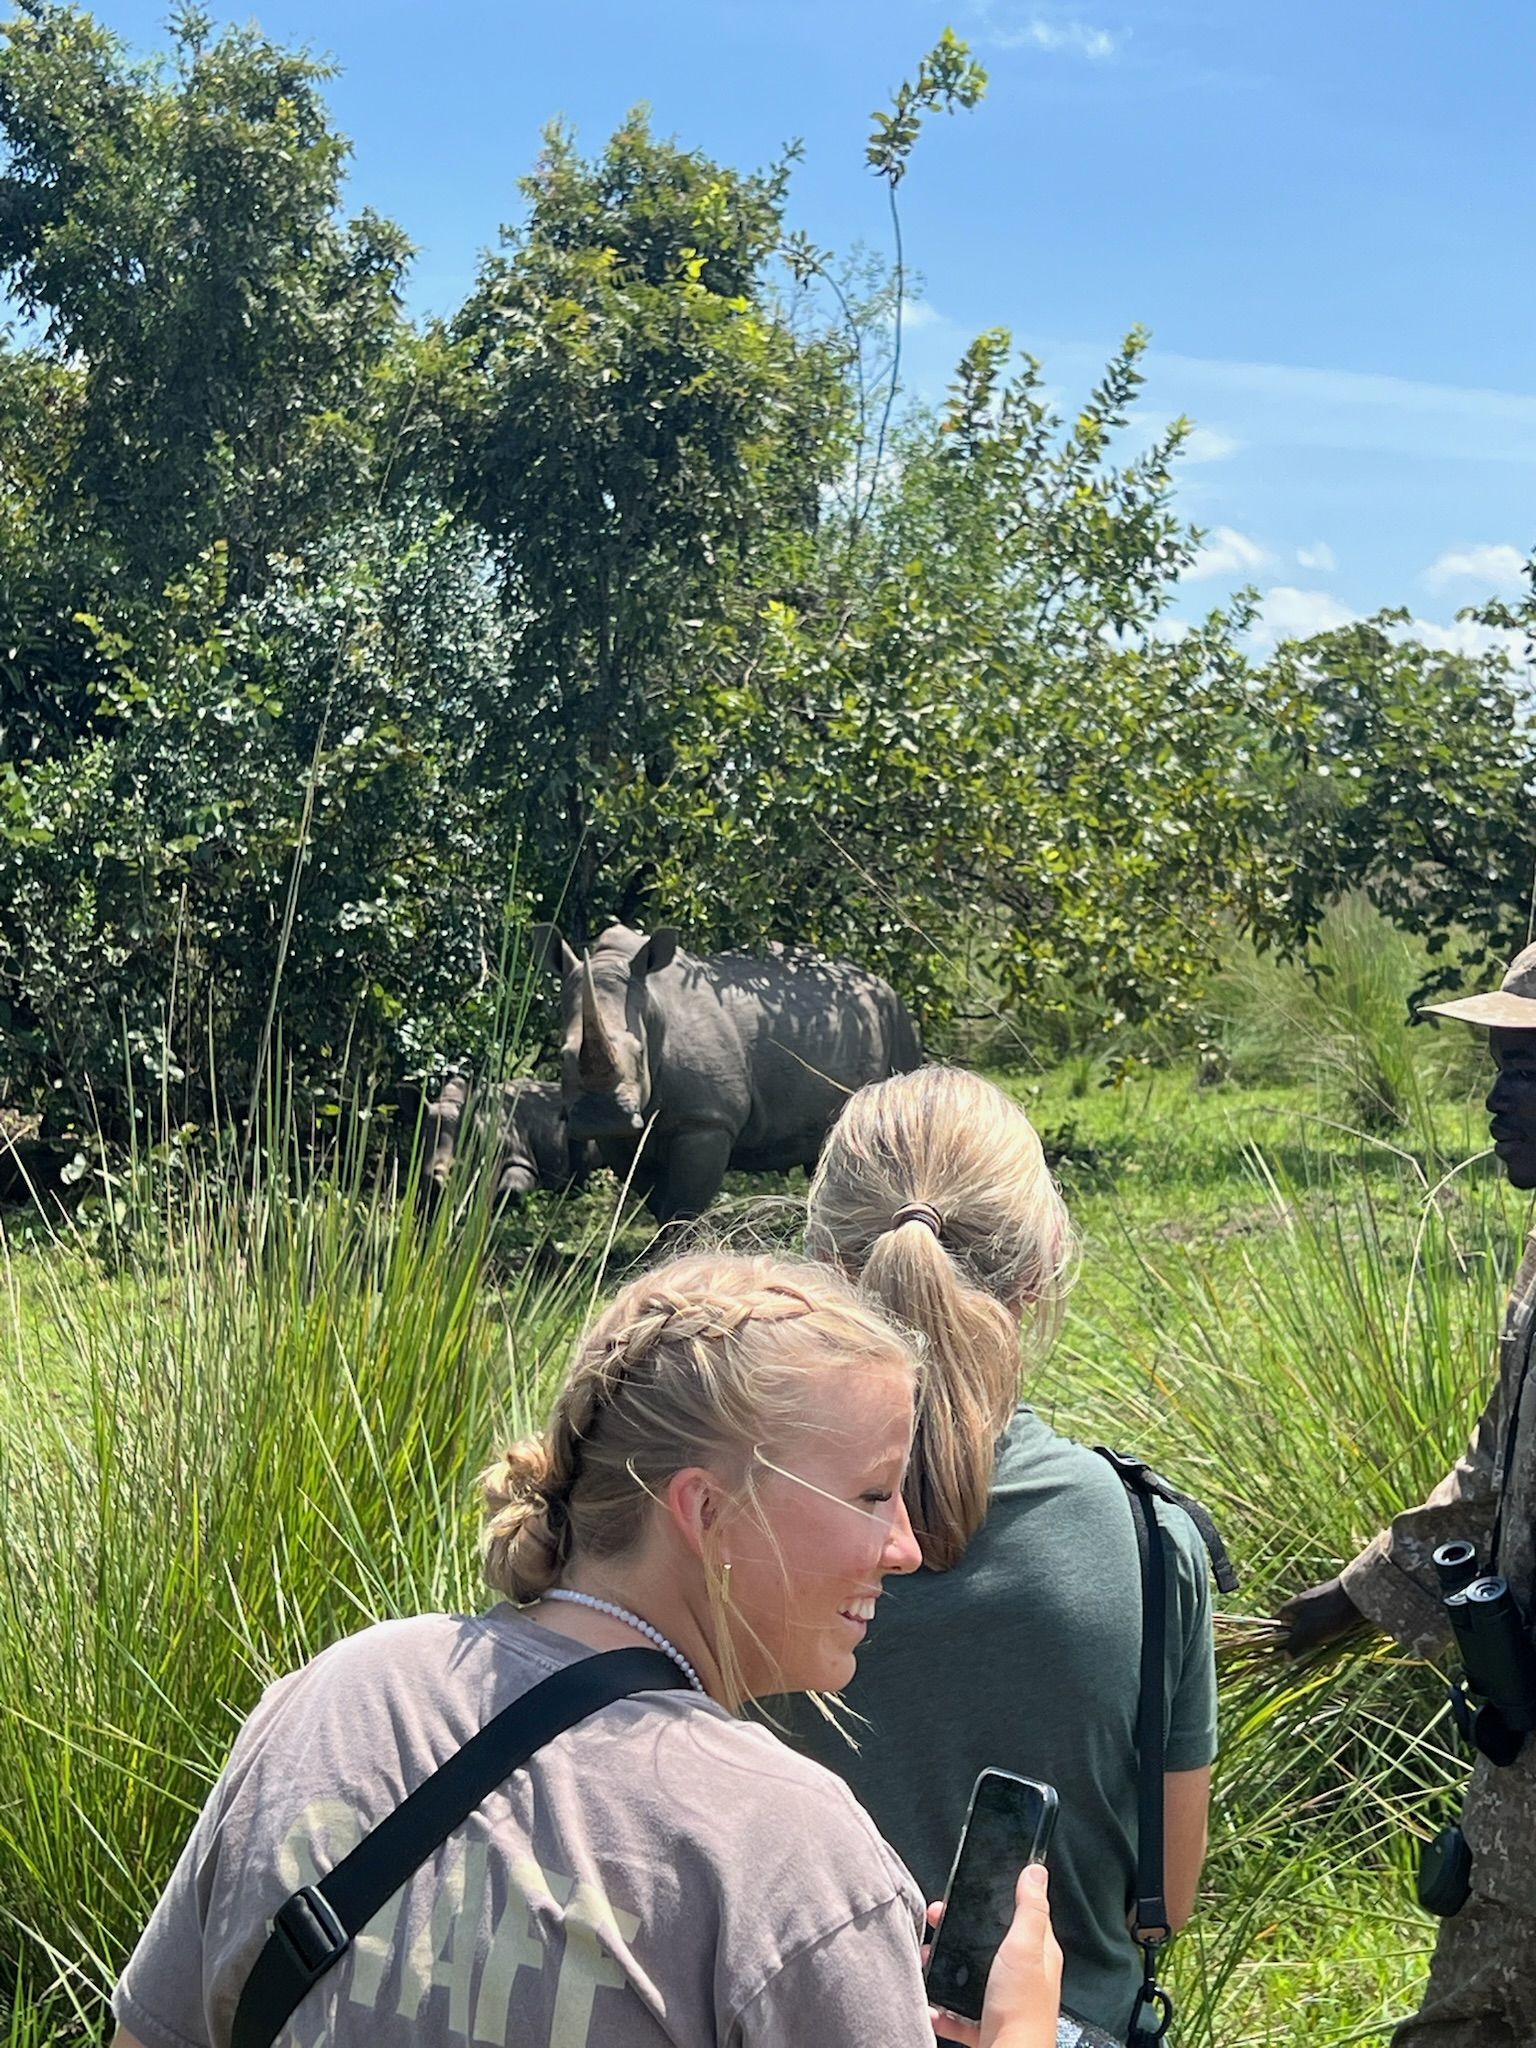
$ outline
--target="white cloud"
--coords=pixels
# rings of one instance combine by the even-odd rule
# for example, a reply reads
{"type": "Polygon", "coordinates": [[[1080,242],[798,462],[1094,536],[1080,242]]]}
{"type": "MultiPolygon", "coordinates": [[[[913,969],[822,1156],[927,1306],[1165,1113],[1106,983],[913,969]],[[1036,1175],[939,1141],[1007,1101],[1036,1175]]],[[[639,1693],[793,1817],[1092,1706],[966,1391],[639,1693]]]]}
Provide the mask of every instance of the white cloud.
{"type": "Polygon", "coordinates": [[[1337,562],[1333,552],[1326,542],[1319,542],[1311,546],[1297,548],[1296,559],[1300,567],[1316,571],[1331,572],[1337,568],[1337,562]]]}
{"type": "Polygon", "coordinates": [[[1219,525],[1208,536],[1184,575],[1183,581],[1192,582],[1223,575],[1237,576],[1263,568],[1270,560],[1267,551],[1236,529],[1219,525]]]}
{"type": "MultiPolygon", "coordinates": [[[[1247,640],[1252,652],[1267,654],[1283,639],[1301,640],[1357,622],[1362,616],[1323,591],[1276,585],[1264,593],[1257,618],[1247,640]]],[[[1527,667],[1524,636],[1518,632],[1487,627],[1468,620],[1458,620],[1448,626],[1415,617],[1402,626],[1389,629],[1393,638],[1415,642],[1438,651],[1473,656],[1496,650],[1504,652],[1518,669],[1527,667]]]]}
{"type": "Polygon", "coordinates": [[[909,331],[950,325],[946,317],[926,300],[906,298],[902,304],[902,322],[905,329],[909,331]]]}
{"type": "MultiPolygon", "coordinates": [[[[1536,393],[1432,383],[1388,375],[1225,358],[1198,357],[1153,346],[1142,363],[1165,416],[1180,412],[1198,421],[1223,421],[1240,433],[1246,449],[1283,441],[1287,446],[1408,455],[1421,462],[1439,458],[1461,466],[1483,461],[1528,467],[1536,462],[1536,393]]],[[[1109,331],[1089,340],[1037,330],[1020,336],[1034,353],[1074,386],[1100,374],[1117,341],[1109,331]]]]}
{"type": "Polygon", "coordinates": [[[1360,616],[1326,592],[1279,585],[1265,592],[1251,636],[1252,645],[1260,649],[1267,649],[1286,639],[1302,639],[1352,623],[1360,616]]]}
{"type": "Polygon", "coordinates": [[[1242,444],[1234,438],[1211,428],[1196,426],[1191,431],[1183,445],[1183,458],[1195,463],[1221,461],[1237,453],[1242,444]]]}
{"type": "Polygon", "coordinates": [[[1419,619],[1413,619],[1402,637],[1419,641],[1432,648],[1448,652],[1473,656],[1494,650],[1504,651],[1519,668],[1525,665],[1525,642],[1523,634],[1510,630],[1485,626],[1470,620],[1460,619],[1447,628],[1419,619]]]}
{"type": "Polygon", "coordinates": [[[996,18],[989,5],[984,10],[988,18],[987,39],[1000,48],[1029,47],[1052,53],[1067,53],[1099,62],[1114,57],[1118,47],[1117,38],[1110,31],[1074,20],[1056,23],[1036,14],[1023,21],[996,18]]]}
{"type": "Polygon", "coordinates": [[[1153,621],[1149,628],[1149,635],[1153,640],[1176,644],[1186,637],[1195,629],[1191,622],[1163,614],[1153,621]]]}
{"type": "MultiPolygon", "coordinates": [[[[1145,361],[1149,374],[1172,403],[1198,418],[1228,415],[1239,400],[1246,436],[1255,441],[1277,429],[1291,445],[1408,453],[1418,458],[1440,457],[1462,463],[1475,460],[1528,464],[1536,460],[1536,395],[1484,388],[1429,383],[1387,375],[1228,359],[1202,358],[1154,349],[1145,361]]],[[[1102,361],[1104,343],[1053,345],[1052,349],[1052,362],[1069,368],[1079,355],[1088,366],[1102,361]]]]}
{"type": "Polygon", "coordinates": [[[1504,591],[1518,591],[1524,584],[1525,558],[1517,548],[1508,544],[1483,544],[1445,552],[1425,571],[1424,580],[1432,589],[1441,589],[1452,582],[1465,581],[1504,591]]]}

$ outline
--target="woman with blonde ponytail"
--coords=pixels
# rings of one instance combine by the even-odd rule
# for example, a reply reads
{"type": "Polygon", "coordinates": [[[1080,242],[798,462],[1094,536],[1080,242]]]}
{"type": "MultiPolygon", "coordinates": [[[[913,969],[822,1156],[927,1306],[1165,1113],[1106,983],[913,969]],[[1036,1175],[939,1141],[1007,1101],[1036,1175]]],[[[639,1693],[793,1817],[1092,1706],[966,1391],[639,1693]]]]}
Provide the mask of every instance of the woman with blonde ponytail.
{"type": "MultiPolygon", "coordinates": [[[[517,2041],[521,2048],[869,2048],[932,2048],[921,1974],[922,1895],[843,1785],[739,1713],[767,1692],[847,1686],[886,1580],[920,1563],[901,1489],[913,1431],[916,1360],[911,1342],[829,1269],[779,1259],[691,1256],[633,1280],[583,1333],[544,1430],[508,1448],[483,1476],[485,1573],[502,1600],[485,1614],[390,1621],[339,1642],[268,1691],[246,1724],[114,1997],[118,2048],[263,2048],[275,2031],[250,2031],[251,1995],[273,1956],[297,1995],[281,2041],[357,2048],[456,2048],[517,2041]],[[493,1720],[541,1687],[589,1683],[588,1661],[624,1649],[642,1687],[569,1715],[449,1833],[427,1835],[409,1877],[310,1978],[347,1859],[493,1720]]],[[[1038,1870],[1019,1879],[1014,1922],[990,1976],[979,2048],[1049,2048],[1056,2042],[1060,1961],[1038,1870]]]]}
{"type": "MultiPolygon", "coordinates": [[[[1061,1800],[1051,1860],[1053,1913],[1064,1954],[1063,2009],[1115,2039],[1123,2038],[1142,1976],[1127,1920],[1135,1880],[1135,1733],[1141,1630],[1140,1572],[1134,1528],[1120,1481],[1104,1460],[1058,1434],[1018,1396],[1023,1369],[1053,1341],[1076,1260],[1072,1227],[1028,1117],[1000,1090],[971,1073],[934,1066],[871,1085],[853,1095],[826,1142],[809,1195],[806,1249],[858,1282],[866,1297],[923,1341],[924,1370],[905,1496],[926,1569],[894,1586],[844,1701],[853,1712],[856,1750],[823,1718],[786,1704],[792,1740],[844,1777],[929,1892],[942,1887],[976,1772],[995,1766],[1054,1784],[1061,1800]]],[[[1157,1503],[1168,1564],[1167,1900],[1177,1925],[1192,1909],[1204,1848],[1215,1725],[1214,1657],[1205,1550],[1188,1516],[1157,1503]]]]}

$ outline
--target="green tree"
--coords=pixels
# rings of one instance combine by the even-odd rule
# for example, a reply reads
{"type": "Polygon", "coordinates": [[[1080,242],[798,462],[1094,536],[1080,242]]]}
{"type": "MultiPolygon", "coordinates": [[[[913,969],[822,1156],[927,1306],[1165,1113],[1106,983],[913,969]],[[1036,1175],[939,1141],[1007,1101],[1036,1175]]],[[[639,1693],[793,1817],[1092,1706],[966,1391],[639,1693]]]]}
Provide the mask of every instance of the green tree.
{"type": "Polygon", "coordinates": [[[787,167],[746,177],[654,136],[636,112],[595,161],[584,161],[561,130],[550,130],[536,171],[523,183],[528,215],[483,266],[477,290],[452,326],[462,363],[460,435],[464,500],[495,546],[505,600],[520,629],[519,685],[537,777],[530,799],[545,900],[580,938],[596,906],[635,915],[651,875],[650,850],[614,822],[630,812],[615,795],[634,779],[656,783],[670,772],[674,727],[695,687],[710,632],[754,558],[781,534],[814,530],[821,492],[845,448],[846,393],[833,349],[783,318],[772,287],[787,167]]]}
{"type": "Polygon", "coordinates": [[[708,688],[698,691],[674,776],[651,800],[647,840],[660,848],[658,892],[710,930],[797,936],[876,959],[939,1011],[977,967],[1003,991],[1043,1004],[1087,985],[1109,1018],[1185,999],[1209,965],[1233,916],[1254,924],[1275,913],[1254,819],[1255,793],[1236,766],[1250,732],[1251,680],[1223,613],[1180,635],[1164,632],[1161,619],[1197,539],[1170,506],[1182,421],[1129,462],[1111,460],[1140,385],[1144,337],[1133,333],[1073,422],[1062,422],[1045,398],[1034,362],[1008,376],[1009,337],[991,332],[968,351],[946,410],[903,427],[869,520],[823,530],[824,591],[807,603],[771,605],[718,652],[708,688]]]}
{"type": "MultiPolygon", "coordinates": [[[[1387,610],[1373,619],[1279,648],[1264,679],[1265,713],[1272,738],[1258,769],[1273,791],[1274,847],[1286,867],[1287,917],[1298,940],[1314,932],[1330,900],[1357,888],[1400,927],[1427,935],[1430,951],[1449,955],[1424,992],[1450,985],[1469,967],[1506,958],[1525,943],[1536,876],[1536,834],[1530,825],[1536,793],[1536,748],[1520,679],[1506,654],[1496,648],[1474,656],[1435,651],[1402,636],[1409,614],[1387,610]]],[[[1517,626],[1524,614],[1498,609],[1490,622],[1517,626]]]]}
{"type": "Polygon", "coordinates": [[[475,532],[451,533],[424,492],[416,399],[437,365],[397,312],[405,239],[371,214],[348,226],[338,213],[347,151],[324,105],[326,68],[247,29],[214,36],[206,14],[182,10],[169,63],[136,64],[90,15],[52,0],[22,0],[0,36],[0,270],[26,322],[0,356],[0,1062],[10,1097],[65,1121],[96,1115],[121,1128],[129,1100],[171,1091],[183,1114],[242,1099],[275,1034],[305,1085],[327,1086],[348,1049],[377,1070],[424,1056],[485,979],[483,946],[495,947],[518,828],[506,693],[510,645],[475,532]]]}
{"type": "Polygon", "coordinates": [[[52,1124],[123,1130],[132,1112],[197,1119],[247,1104],[267,1062],[279,1057],[303,1094],[324,1096],[345,1085],[346,1072],[387,1076],[481,1050],[509,911],[529,912],[515,892],[521,768],[504,704],[510,645],[479,540],[438,514],[420,513],[345,527],[307,555],[275,563],[264,592],[228,603],[222,548],[168,591],[162,616],[133,640],[100,619],[86,618],[100,668],[91,733],[55,757],[0,762],[0,1064],[12,1101],[43,1110],[52,1124]]]}
{"type": "Polygon", "coordinates": [[[398,334],[397,292],[408,248],[399,230],[371,214],[344,226],[337,213],[348,145],[333,130],[322,94],[327,67],[243,29],[212,38],[210,17],[191,6],[176,14],[171,68],[130,64],[118,39],[84,12],[53,0],[21,0],[0,41],[0,275],[39,336],[26,355],[55,368],[50,404],[63,417],[44,438],[56,458],[33,481],[36,501],[79,546],[88,543],[97,581],[115,569],[127,588],[155,600],[166,581],[216,541],[226,546],[233,594],[260,583],[269,552],[312,536],[371,501],[380,371],[398,334]]]}

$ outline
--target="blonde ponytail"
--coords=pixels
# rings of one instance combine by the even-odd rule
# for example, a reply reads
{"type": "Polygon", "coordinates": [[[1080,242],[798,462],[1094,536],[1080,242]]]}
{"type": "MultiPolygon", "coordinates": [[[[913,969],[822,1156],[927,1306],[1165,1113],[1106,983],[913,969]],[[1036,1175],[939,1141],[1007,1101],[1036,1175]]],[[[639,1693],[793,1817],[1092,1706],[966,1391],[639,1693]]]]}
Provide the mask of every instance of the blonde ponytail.
{"type": "Polygon", "coordinates": [[[1000,1089],[961,1070],[930,1067],[871,1085],[853,1095],[828,1139],[810,1190],[806,1249],[851,1274],[884,1311],[923,1338],[926,1358],[905,1498],[927,1566],[941,1571],[957,1563],[985,1515],[999,1440],[1017,1398],[1026,1337],[1037,1353],[1054,1337],[1076,1254],[1072,1228],[1029,1119],[1000,1089]]]}
{"type": "Polygon", "coordinates": [[[556,1472],[547,1441],[533,1437],[513,1444],[481,1475],[480,1485],[486,1518],[482,1538],[486,1576],[491,1584],[521,1604],[535,1599],[557,1579],[570,1551],[570,1527],[565,1498],[568,1480],[556,1472]]]}
{"type": "Polygon", "coordinates": [[[1019,1376],[1019,1330],[1015,1320],[993,1297],[963,1283],[952,1260],[929,1227],[915,1220],[880,1234],[869,1252],[861,1276],[865,1288],[892,1317],[923,1336],[925,1368],[906,1490],[907,1505],[926,1563],[939,1570],[954,1565],[985,1515],[995,1447],[1015,1403],[1019,1376]]]}

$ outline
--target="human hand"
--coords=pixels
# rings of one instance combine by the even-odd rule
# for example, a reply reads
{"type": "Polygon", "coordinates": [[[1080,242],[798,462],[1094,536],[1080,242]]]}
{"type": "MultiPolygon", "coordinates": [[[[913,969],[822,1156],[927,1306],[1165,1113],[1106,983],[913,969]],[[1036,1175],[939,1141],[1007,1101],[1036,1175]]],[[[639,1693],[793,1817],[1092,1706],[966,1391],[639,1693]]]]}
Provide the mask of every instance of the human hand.
{"type": "MultiPolygon", "coordinates": [[[[1055,2048],[1063,1959],[1050,1922],[1047,1874],[1042,1865],[1028,1865],[1021,1873],[1016,1887],[1014,1916],[995,1957],[988,1977],[981,2024],[935,2009],[931,2015],[938,2038],[964,2044],[964,2048],[1055,2048]]],[[[929,1907],[929,1924],[936,1926],[942,1916],[942,1907],[929,1907]]]]}
{"type": "Polygon", "coordinates": [[[1277,1621],[1284,1633],[1277,1639],[1276,1649],[1293,1659],[1338,1641],[1358,1629],[1369,1625],[1339,1579],[1335,1577],[1297,1594],[1278,1609],[1277,1621]]]}
{"type": "Polygon", "coordinates": [[[1014,1916],[989,1972],[980,2033],[980,2048],[1054,2048],[1059,2015],[1063,1957],[1050,1920],[1047,1874],[1044,1865],[1032,1864],[1022,1871],[1016,1888],[1014,1916]]]}

